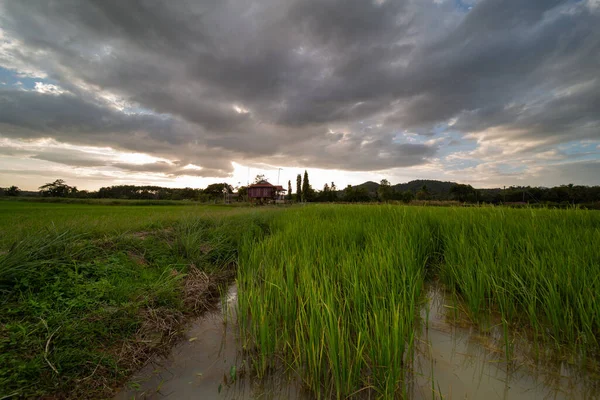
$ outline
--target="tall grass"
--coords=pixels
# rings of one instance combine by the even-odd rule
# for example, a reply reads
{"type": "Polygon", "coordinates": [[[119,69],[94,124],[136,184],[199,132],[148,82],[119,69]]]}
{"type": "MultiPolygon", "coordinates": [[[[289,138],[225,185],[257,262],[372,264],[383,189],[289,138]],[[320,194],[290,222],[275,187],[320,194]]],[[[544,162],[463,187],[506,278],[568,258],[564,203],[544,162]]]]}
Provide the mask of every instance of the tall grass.
{"type": "Polygon", "coordinates": [[[473,210],[448,209],[448,217],[440,220],[444,250],[444,265],[440,272],[441,280],[464,299],[472,315],[478,320],[485,319],[493,309],[499,311],[503,320],[526,325],[545,342],[552,342],[556,347],[567,346],[576,351],[598,350],[600,333],[600,302],[598,298],[600,291],[600,213],[578,210],[513,210],[501,209],[473,210]]]}
{"type": "Polygon", "coordinates": [[[342,206],[336,205],[292,209],[278,216],[272,224],[271,235],[263,240],[246,240],[240,250],[239,287],[239,316],[246,348],[251,354],[254,369],[260,377],[274,368],[286,368],[296,372],[317,397],[345,397],[368,392],[377,397],[388,398],[404,394],[404,382],[413,347],[420,299],[425,280],[439,277],[466,305],[475,323],[488,324],[497,313],[505,333],[507,357],[510,352],[509,333],[527,327],[545,343],[551,342],[558,348],[570,347],[576,351],[597,353],[600,321],[600,214],[581,210],[425,208],[389,206],[342,206]]]}
{"type": "Polygon", "coordinates": [[[300,210],[292,210],[283,214],[274,222],[273,233],[263,241],[248,241],[241,249],[240,268],[238,273],[240,322],[248,334],[250,348],[257,350],[253,365],[260,376],[273,368],[291,368],[299,373],[307,386],[320,396],[346,397],[363,388],[388,398],[403,391],[404,364],[407,360],[406,355],[413,347],[417,304],[420,298],[425,268],[429,255],[435,253],[435,244],[430,235],[430,217],[428,211],[398,207],[324,206],[300,210]]]}

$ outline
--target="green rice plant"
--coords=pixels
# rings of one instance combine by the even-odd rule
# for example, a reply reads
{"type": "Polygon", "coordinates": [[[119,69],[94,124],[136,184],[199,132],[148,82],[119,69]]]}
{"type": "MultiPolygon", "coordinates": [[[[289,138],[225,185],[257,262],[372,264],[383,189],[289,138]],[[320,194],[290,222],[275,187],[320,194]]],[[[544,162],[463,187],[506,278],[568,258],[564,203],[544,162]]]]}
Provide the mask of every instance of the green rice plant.
{"type": "Polygon", "coordinates": [[[270,237],[242,242],[238,271],[240,323],[246,347],[252,358],[255,371],[261,376],[276,368],[293,369],[317,397],[345,397],[369,390],[375,397],[388,398],[405,394],[406,369],[414,347],[416,322],[425,279],[438,278],[456,294],[456,301],[464,305],[473,320],[488,329],[495,324],[502,327],[507,362],[513,354],[513,331],[524,331],[540,344],[552,343],[555,349],[598,354],[600,332],[599,293],[600,271],[600,214],[581,210],[478,208],[446,208],[442,209],[389,206],[322,206],[290,209],[272,220],[270,237]]]}
{"type": "Polygon", "coordinates": [[[238,274],[240,323],[253,353],[254,366],[260,376],[282,365],[295,370],[318,397],[345,397],[362,390],[368,390],[385,399],[404,392],[405,356],[414,344],[415,320],[426,268],[430,255],[437,252],[430,230],[432,221],[429,210],[389,206],[379,207],[357,206],[318,206],[287,211],[273,221],[271,235],[261,241],[252,241],[242,245],[238,274]]]}
{"type": "Polygon", "coordinates": [[[518,324],[529,327],[535,336],[542,336],[545,342],[554,343],[557,348],[565,346],[577,351],[583,348],[598,348],[598,339],[600,332],[599,304],[596,300],[600,281],[600,214],[584,210],[516,209],[497,209],[471,210],[451,209],[452,218],[441,219],[444,242],[444,263],[439,275],[443,282],[458,293],[468,306],[471,313],[477,321],[486,320],[495,309],[501,313],[501,318],[514,326],[518,324]]]}

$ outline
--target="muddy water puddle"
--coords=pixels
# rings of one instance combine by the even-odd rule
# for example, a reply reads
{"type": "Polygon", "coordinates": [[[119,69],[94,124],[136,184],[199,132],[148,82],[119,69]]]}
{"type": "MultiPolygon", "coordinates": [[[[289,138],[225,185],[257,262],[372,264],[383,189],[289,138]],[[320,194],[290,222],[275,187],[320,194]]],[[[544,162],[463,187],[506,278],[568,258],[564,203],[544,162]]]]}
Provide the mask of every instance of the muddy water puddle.
{"type": "Polygon", "coordinates": [[[508,351],[512,353],[507,363],[501,326],[484,333],[467,324],[457,326],[454,315],[454,305],[449,295],[440,288],[431,286],[428,290],[429,301],[421,314],[423,322],[414,360],[410,392],[414,399],[510,399],[600,399],[600,384],[597,376],[582,372],[581,368],[565,363],[534,363],[531,358],[532,346],[524,341],[516,344],[508,351]]]}
{"type": "MultiPolygon", "coordinates": [[[[429,303],[422,311],[422,324],[408,381],[409,398],[417,399],[600,399],[600,380],[565,363],[542,367],[530,364],[524,354],[515,354],[508,363],[502,348],[502,335],[492,333],[484,334],[469,326],[458,326],[452,319],[452,305],[447,295],[438,287],[431,286],[428,290],[429,303]]],[[[249,370],[242,355],[235,318],[237,289],[232,285],[220,308],[204,316],[192,325],[183,341],[175,347],[168,358],[156,360],[134,375],[125,389],[116,396],[117,400],[138,399],[312,399],[310,393],[302,390],[298,380],[292,380],[283,373],[258,381],[243,373],[249,370]]],[[[521,348],[514,348],[516,353],[521,352],[521,348]]]]}
{"type": "Polygon", "coordinates": [[[206,314],[192,325],[181,342],[173,350],[168,358],[155,360],[133,376],[125,389],[115,396],[114,400],[147,399],[175,399],[179,400],[194,399],[308,399],[313,398],[300,389],[300,385],[284,376],[274,376],[258,381],[246,377],[244,373],[248,369],[244,363],[238,339],[238,331],[235,321],[235,307],[237,300],[237,289],[235,285],[230,287],[226,297],[218,309],[206,314]]]}

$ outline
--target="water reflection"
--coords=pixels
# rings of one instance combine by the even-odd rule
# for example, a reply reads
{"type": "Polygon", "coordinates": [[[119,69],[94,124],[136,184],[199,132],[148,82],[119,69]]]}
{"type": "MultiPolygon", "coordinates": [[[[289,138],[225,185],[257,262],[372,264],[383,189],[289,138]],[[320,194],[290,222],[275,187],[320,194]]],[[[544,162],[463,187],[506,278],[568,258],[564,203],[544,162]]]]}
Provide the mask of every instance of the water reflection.
{"type": "Polygon", "coordinates": [[[428,291],[429,302],[422,312],[421,339],[416,349],[412,367],[411,394],[413,399],[443,398],[448,399],[596,399],[600,397],[598,382],[591,373],[582,374],[580,368],[570,366],[565,363],[534,363],[530,358],[532,347],[523,340],[511,343],[507,360],[501,326],[491,327],[486,333],[482,333],[471,325],[458,323],[456,306],[448,295],[438,286],[431,286],[428,291]]]}
{"type": "MultiPolygon", "coordinates": [[[[432,285],[428,289],[428,302],[421,312],[422,322],[418,341],[407,378],[409,397],[415,399],[595,399],[600,398],[600,380],[590,372],[584,372],[564,362],[532,362],[527,342],[512,343],[510,362],[506,359],[501,327],[493,327],[484,333],[457,318],[456,308],[451,299],[439,286],[432,285]]],[[[157,360],[135,375],[126,389],[116,396],[117,400],[133,399],[309,399],[314,397],[301,389],[298,383],[279,373],[262,380],[253,379],[247,374],[249,370],[244,361],[237,336],[234,313],[237,296],[236,287],[232,286],[218,309],[206,315],[191,326],[184,341],[175,347],[167,359],[157,360]]],[[[359,396],[369,398],[375,394],[364,391],[359,396]]]]}
{"type": "Polygon", "coordinates": [[[218,309],[205,315],[190,327],[184,340],[174,348],[170,356],[166,359],[156,360],[134,375],[125,389],[116,396],[115,400],[136,399],[254,399],[311,399],[295,382],[290,382],[285,376],[277,375],[258,381],[246,376],[247,368],[242,357],[238,339],[234,313],[237,296],[237,288],[232,286],[218,309]]]}

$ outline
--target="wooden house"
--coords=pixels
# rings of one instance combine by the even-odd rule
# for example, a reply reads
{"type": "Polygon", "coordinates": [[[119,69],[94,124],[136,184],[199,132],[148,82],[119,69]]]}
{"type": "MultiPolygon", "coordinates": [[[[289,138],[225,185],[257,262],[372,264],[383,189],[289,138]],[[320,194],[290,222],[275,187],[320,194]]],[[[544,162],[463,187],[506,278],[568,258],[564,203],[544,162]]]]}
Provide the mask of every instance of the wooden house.
{"type": "Polygon", "coordinates": [[[280,200],[284,200],[284,194],[283,194],[286,190],[281,186],[277,186],[270,184],[267,180],[262,180],[257,183],[248,186],[248,198],[250,202],[268,202],[280,200]]]}

